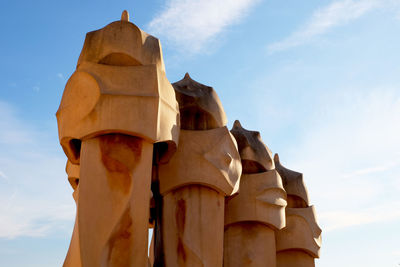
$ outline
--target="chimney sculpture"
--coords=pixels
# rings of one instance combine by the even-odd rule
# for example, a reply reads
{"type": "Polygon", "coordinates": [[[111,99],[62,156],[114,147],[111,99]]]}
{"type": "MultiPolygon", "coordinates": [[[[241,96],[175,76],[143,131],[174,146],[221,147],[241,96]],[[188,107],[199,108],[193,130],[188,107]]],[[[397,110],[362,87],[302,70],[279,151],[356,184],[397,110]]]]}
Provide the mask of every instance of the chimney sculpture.
{"type": "Polygon", "coordinates": [[[281,177],[275,169],[274,163],[272,159],[272,153],[262,141],[259,132],[245,130],[237,120],[235,122],[231,131],[237,141],[241,158],[243,172],[240,181],[239,192],[231,196],[226,198],[225,223],[224,256],[224,267],[276,267],[276,256],[275,237],[274,230],[280,229],[285,226],[285,217],[284,213],[286,204],[286,194],[283,188],[281,177]]]}
{"type": "MultiPolygon", "coordinates": [[[[81,259],[80,254],[79,237],[78,220],[78,211],[76,215],[74,227],[70,244],[67,255],[64,262],[63,266],[69,267],[70,266],[78,267],[82,267],[81,259]]],[[[66,166],[66,171],[68,178],[68,180],[71,186],[74,191],[72,195],[75,201],[77,207],[78,207],[79,191],[79,178],[80,166],[76,164],[72,164],[68,159],[66,166]]]]}
{"type": "Polygon", "coordinates": [[[278,154],[275,154],[274,159],[276,168],[282,178],[284,187],[287,193],[286,222],[286,227],[277,232],[276,236],[277,256],[277,267],[315,267],[314,259],[319,257],[321,242],[321,230],[317,223],[314,206],[309,206],[308,192],[304,183],[302,174],[288,169],[281,165],[278,154]]]}
{"type": "Polygon", "coordinates": [[[193,81],[187,73],[183,79],[173,84],[181,115],[181,128],[178,148],[168,164],[159,166],[160,191],[163,196],[162,234],[164,247],[165,267],[179,267],[213,267],[222,266],[223,262],[224,197],[232,194],[241,173],[240,159],[235,140],[226,127],[226,116],[221,103],[213,88],[193,81]]]}
{"type": "MultiPolygon", "coordinates": [[[[57,115],[59,139],[65,153],[71,163],[80,165],[79,181],[79,200],[77,206],[76,239],[78,243],[82,266],[125,266],[147,266],[148,227],[150,187],[152,177],[153,143],[164,142],[166,149],[161,156],[165,162],[175,150],[179,132],[179,112],[173,88],[166,77],[160,44],[158,39],[144,32],[128,20],[128,13],[124,10],[120,21],[116,21],[99,30],[88,33],[75,71],[67,82],[57,115]]],[[[66,261],[65,266],[77,266],[66,261]]]]}
{"type": "Polygon", "coordinates": [[[159,40],[143,31],[129,21],[129,14],[124,10],[120,20],[87,34],[75,71],[67,81],[57,114],[59,141],[68,159],[66,169],[76,205],[76,219],[69,249],[63,267],[70,267],[222,267],[312,267],[319,256],[321,230],[317,225],[314,207],[309,205],[308,196],[302,175],[282,166],[277,155],[272,160],[272,153],[262,141],[259,132],[245,130],[236,120],[231,131],[226,127],[227,119],[220,100],[213,88],[194,81],[188,74],[181,80],[171,85],[167,79],[159,40]],[[150,251],[148,256],[148,228],[154,228],[150,251]]]}

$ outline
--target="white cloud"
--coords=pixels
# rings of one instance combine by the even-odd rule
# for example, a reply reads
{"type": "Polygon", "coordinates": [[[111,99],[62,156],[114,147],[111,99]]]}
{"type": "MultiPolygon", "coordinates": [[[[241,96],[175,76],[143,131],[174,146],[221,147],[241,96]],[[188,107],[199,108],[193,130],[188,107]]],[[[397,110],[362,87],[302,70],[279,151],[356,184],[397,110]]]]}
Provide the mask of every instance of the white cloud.
{"type": "Polygon", "coordinates": [[[0,178],[7,180],[8,180],[8,178],[4,173],[0,171],[0,178]]]}
{"type": "MultiPolygon", "coordinates": [[[[316,205],[321,224],[324,230],[334,230],[357,225],[390,221],[400,221],[400,205],[398,198],[400,167],[400,94],[398,90],[389,88],[377,88],[371,91],[354,91],[350,90],[343,93],[328,95],[325,100],[320,100],[320,106],[315,106],[315,114],[304,127],[308,130],[291,155],[287,155],[287,167],[303,172],[311,198],[311,203],[316,205]]],[[[283,164],[285,164],[285,155],[281,155],[283,164]]]]}
{"type": "Polygon", "coordinates": [[[384,222],[399,220],[400,216],[400,202],[392,203],[389,205],[384,204],[370,208],[370,207],[360,211],[343,211],[321,212],[318,216],[321,221],[328,222],[325,225],[324,231],[327,232],[344,228],[366,224],[384,222]]]}
{"type": "Polygon", "coordinates": [[[25,125],[20,121],[16,119],[17,113],[15,109],[10,105],[4,102],[0,101],[0,112],[1,116],[0,123],[0,144],[25,144],[31,142],[34,134],[30,128],[29,131],[25,125]]]}
{"type": "Polygon", "coordinates": [[[344,175],[344,178],[349,178],[357,176],[367,175],[369,174],[382,172],[390,169],[398,165],[400,165],[400,160],[396,161],[389,161],[388,163],[384,163],[384,164],[380,166],[376,166],[362,169],[356,170],[344,175]]]}
{"type": "Polygon", "coordinates": [[[215,39],[219,35],[229,26],[240,21],[249,11],[259,0],[204,0],[200,1],[192,0],[167,0],[166,5],[160,14],[149,23],[149,32],[160,38],[163,38],[175,44],[179,49],[183,49],[186,52],[198,52],[204,49],[207,44],[215,39]]]}
{"type": "Polygon", "coordinates": [[[269,53],[280,51],[305,44],[313,40],[314,37],[324,34],[333,28],[350,22],[357,19],[383,4],[387,0],[343,0],[341,1],[335,1],[329,5],[315,11],[308,22],[300,28],[300,29],[281,41],[272,44],[268,46],[269,53]]]}
{"type": "Polygon", "coordinates": [[[0,204],[0,238],[13,238],[25,236],[34,237],[57,233],[68,235],[72,229],[75,207],[65,173],[65,159],[59,146],[57,138],[57,131],[54,124],[50,129],[39,123],[32,125],[26,121],[22,120],[18,110],[6,103],[0,101],[0,113],[2,117],[0,123],[0,204]]]}
{"type": "Polygon", "coordinates": [[[62,80],[64,80],[65,79],[63,74],[61,73],[57,73],[57,77],[61,79],[62,80]]]}

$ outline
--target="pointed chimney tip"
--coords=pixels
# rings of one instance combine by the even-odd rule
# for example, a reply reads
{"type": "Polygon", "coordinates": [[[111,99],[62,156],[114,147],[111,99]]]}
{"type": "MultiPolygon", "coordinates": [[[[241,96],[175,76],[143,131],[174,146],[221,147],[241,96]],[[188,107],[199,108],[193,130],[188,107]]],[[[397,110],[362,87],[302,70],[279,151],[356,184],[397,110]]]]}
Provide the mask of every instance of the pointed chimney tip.
{"type": "Polygon", "coordinates": [[[241,124],[239,120],[235,120],[234,123],[233,127],[236,127],[234,128],[238,127],[242,128],[241,124]]]}
{"type": "Polygon", "coordinates": [[[275,153],[274,158],[274,162],[276,163],[280,163],[280,161],[278,153],[275,153]]]}
{"type": "Polygon", "coordinates": [[[124,10],[122,13],[121,17],[121,21],[125,21],[129,22],[129,14],[127,10],[124,10]]]}

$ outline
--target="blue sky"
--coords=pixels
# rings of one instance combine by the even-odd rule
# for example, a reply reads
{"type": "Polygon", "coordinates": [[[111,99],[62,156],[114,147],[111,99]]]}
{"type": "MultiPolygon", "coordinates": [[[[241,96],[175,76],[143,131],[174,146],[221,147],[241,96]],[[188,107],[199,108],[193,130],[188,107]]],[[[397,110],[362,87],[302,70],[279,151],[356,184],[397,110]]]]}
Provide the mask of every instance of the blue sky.
{"type": "Polygon", "coordinates": [[[231,126],[235,119],[239,119],[246,128],[260,131],[264,141],[273,152],[279,153],[283,164],[304,174],[312,202],[316,207],[323,234],[323,245],[317,265],[322,267],[335,266],[398,266],[400,262],[400,197],[400,52],[400,0],[234,0],[78,1],[1,1],[0,12],[2,62],[0,69],[0,267],[37,266],[61,266],[67,250],[73,226],[75,207],[64,170],[65,157],[58,143],[55,114],[67,79],[73,73],[86,33],[119,19],[123,8],[129,11],[132,22],[162,41],[167,76],[172,83],[181,79],[186,71],[199,82],[213,86],[221,98],[231,126]]]}

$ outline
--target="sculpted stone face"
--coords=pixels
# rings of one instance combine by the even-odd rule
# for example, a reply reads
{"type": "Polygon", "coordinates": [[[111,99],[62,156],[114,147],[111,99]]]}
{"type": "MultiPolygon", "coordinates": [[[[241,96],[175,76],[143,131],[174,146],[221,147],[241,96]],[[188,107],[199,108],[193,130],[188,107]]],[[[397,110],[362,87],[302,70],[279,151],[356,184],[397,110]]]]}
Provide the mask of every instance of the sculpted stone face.
{"type": "MultiPolygon", "coordinates": [[[[165,244],[163,254],[156,255],[155,265],[168,267],[182,266],[222,266],[223,260],[224,204],[224,197],[231,194],[237,189],[238,181],[241,174],[241,164],[236,142],[226,126],[226,116],[221,103],[213,88],[196,82],[187,73],[182,80],[173,84],[181,115],[180,120],[181,127],[178,147],[168,164],[158,166],[159,170],[160,192],[163,196],[162,235],[165,244]],[[157,261],[160,257],[165,257],[165,261],[157,265],[157,261]],[[212,243],[212,249],[206,248],[212,243]]],[[[159,244],[156,239],[155,248],[159,244]]]]}
{"type": "Polygon", "coordinates": [[[236,120],[231,131],[237,142],[243,168],[243,173],[257,173],[266,171],[274,169],[274,163],[272,159],[272,153],[266,145],[262,142],[261,137],[259,132],[255,131],[249,131],[243,128],[238,120],[236,120]]]}
{"type": "Polygon", "coordinates": [[[239,193],[228,198],[227,200],[225,223],[227,225],[238,222],[250,221],[259,222],[267,225],[274,229],[282,229],[285,225],[285,218],[286,196],[279,174],[274,170],[255,174],[243,174],[240,180],[239,193]]]}
{"type": "Polygon", "coordinates": [[[280,262],[283,264],[277,266],[285,266],[286,262],[300,261],[299,258],[305,263],[298,266],[314,266],[314,261],[310,259],[319,257],[321,242],[321,230],[317,223],[315,209],[313,206],[309,206],[309,201],[307,189],[304,183],[302,173],[297,172],[286,168],[280,163],[278,154],[275,154],[274,159],[276,168],[282,178],[284,187],[288,196],[288,205],[286,209],[286,227],[276,233],[277,246],[277,252],[280,254],[278,263],[280,262]],[[289,253],[286,251],[297,251],[300,253],[289,253]],[[301,255],[300,251],[307,254],[308,255],[301,255]]]}
{"type": "Polygon", "coordinates": [[[78,61],[77,69],[67,82],[57,115],[60,142],[70,161],[75,164],[79,163],[81,141],[96,136],[115,132],[140,137],[151,143],[164,142],[168,143],[168,156],[173,153],[178,140],[179,128],[179,113],[174,91],[165,74],[161,48],[158,40],[144,32],[128,21],[116,21],[99,30],[87,34],[84,46],[78,61]]]}
{"type": "Polygon", "coordinates": [[[185,77],[181,80],[173,84],[176,94],[176,98],[179,104],[181,128],[179,140],[179,147],[169,163],[170,164],[160,166],[159,178],[160,180],[160,189],[162,194],[179,187],[191,184],[199,184],[211,187],[225,195],[229,195],[233,192],[242,171],[237,145],[234,138],[225,125],[226,123],[226,116],[218,96],[212,87],[204,85],[195,81],[186,73],[185,77]]]}
{"type": "Polygon", "coordinates": [[[188,131],[182,130],[180,134],[179,145],[178,149],[168,164],[159,166],[160,189],[162,194],[182,186],[193,184],[199,184],[208,186],[226,195],[230,195],[237,189],[237,185],[241,172],[241,168],[240,159],[235,140],[226,127],[216,128],[217,129],[198,131],[188,131]]]}
{"type": "Polygon", "coordinates": [[[241,125],[239,121],[235,121],[234,125],[231,132],[237,140],[243,168],[243,173],[240,180],[239,193],[227,198],[226,201],[225,225],[239,222],[250,221],[259,222],[267,225],[274,229],[280,229],[285,226],[285,216],[284,212],[286,205],[286,193],[283,187],[281,178],[277,171],[273,169],[274,165],[271,158],[272,154],[261,138],[259,132],[246,130],[241,125]]]}
{"type": "MultiPolygon", "coordinates": [[[[78,219],[78,212],[76,215],[75,223],[69,248],[63,266],[73,266],[80,267],[82,266],[80,252],[79,232],[78,219]]],[[[80,166],[73,164],[68,160],[66,166],[66,172],[68,176],[68,180],[72,187],[74,191],[72,195],[77,205],[79,200],[79,188],[80,166]]]]}
{"type": "Polygon", "coordinates": [[[79,184],[79,177],[80,167],[78,164],[74,164],[67,160],[66,168],[66,172],[68,176],[68,180],[70,184],[74,191],[76,190],[79,184]]]}
{"type": "Polygon", "coordinates": [[[123,18],[119,21],[113,22],[101,29],[87,33],[82,51],[78,60],[77,69],[82,62],[89,62],[113,66],[133,66],[156,65],[158,69],[165,71],[161,48],[161,45],[158,39],[146,33],[132,23],[131,24],[127,18],[123,18]]]}
{"type": "Polygon", "coordinates": [[[57,114],[57,118],[60,143],[71,164],[67,167],[80,165],[79,180],[74,173],[70,175],[72,186],[76,188],[74,195],[77,203],[77,211],[76,224],[65,266],[80,266],[75,261],[78,257],[83,266],[144,266],[147,261],[147,249],[149,204],[152,175],[153,155],[157,155],[157,163],[167,161],[176,149],[179,135],[179,111],[173,88],[166,77],[159,40],[144,32],[128,21],[128,13],[124,12],[120,21],[114,22],[99,30],[88,33],[75,71],[67,82],[57,114]],[[80,250],[80,257],[76,256],[76,247],[80,250]]]}
{"type": "Polygon", "coordinates": [[[177,82],[173,83],[176,95],[176,98],[179,104],[179,108],[181,116],[181,129],[188,130],[204,130],[217,128],[225,126],[227,122],[226,116],[219,98],[218,96],[212,87],[204,85],[195,81],[194,81],[187,72],[183,79],[177,82]]]}
{"type": "Polygon", "coordinates": [[[286,224],[287,224],[285,228],[277,232],[277,251],[294,250],[302,250],[309,254],[314,258],[319,258],[320,253],[321,241],[321,230],[317,223],[315,210],[314,205],[306,208],[286,208],[286,224]]]}
{"type": "Polygon", "coordinates": [[[288,196],[288,208],[305,208],[309,206],[309,201],[308,192],[303,179],[303,174],[286,168],[282,166],[279,160],[279,155],[275,153],[274,160],[276,168],[282,178],[283,184],[288,196]]]}
{"type": "Polygon", "coordinates": [[[250,267],[269,266],[276,266],[275,230],[282,229],[285,225],[286,192],[283,187],[281,178],[278,173],[274,168],[274,164],[271,157],[271,152],[261,139],[259,132],[246,130],[240,125],[239,121],[235,121],[234,125],[231,132],[235,137],[237,141],[243,167],[243,172],[240,179],[239,192],[225,199],[225,222],[224,245],[224,267],[237,267],[246,266],[250,267]]]}

